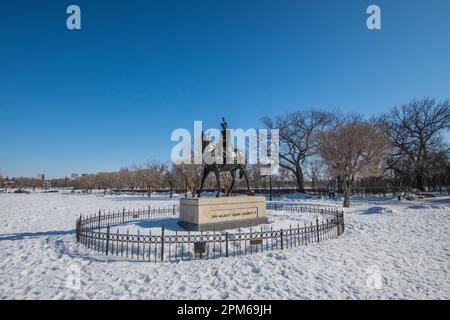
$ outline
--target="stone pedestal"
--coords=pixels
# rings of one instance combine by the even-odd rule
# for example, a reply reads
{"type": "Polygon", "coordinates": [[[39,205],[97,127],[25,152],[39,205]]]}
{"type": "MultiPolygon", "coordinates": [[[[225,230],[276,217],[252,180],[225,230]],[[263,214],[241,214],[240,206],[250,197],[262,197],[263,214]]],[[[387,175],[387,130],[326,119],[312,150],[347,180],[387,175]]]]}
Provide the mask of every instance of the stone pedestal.
{"type": "Polygon", "coordinates": [[[254,226],[268,222],[266,211],[266,202],[265,197],[259,196],[234,196],[230,197],[213,198],[211,197],[180,199],[180,219],[178,224],[186,230],[195,231],[204,231],[221,230],[254,226]]]}

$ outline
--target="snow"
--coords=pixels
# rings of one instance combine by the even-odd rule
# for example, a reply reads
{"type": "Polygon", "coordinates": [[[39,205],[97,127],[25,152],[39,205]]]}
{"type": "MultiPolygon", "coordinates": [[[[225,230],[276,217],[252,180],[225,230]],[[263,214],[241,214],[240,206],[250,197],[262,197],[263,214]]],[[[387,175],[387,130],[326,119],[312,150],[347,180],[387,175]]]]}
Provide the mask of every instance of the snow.
{"type": "MultiPolygon", "coordinates": [[[[346,232],[340,238],[306,246],[245,256],[199,261],[185,261],[173,263],[155,263],[128,261],[121,258],[107,258],[75,243],[74,226],[76,218],[81,214],[95,214],[100,210],[112,210],[167,206],[178,203],[177,197],[171,200],[165,195],[151,197],[126,195],[122,196],[83,195],[59,193],[0,194],[0,299],[244,299],[450,299],[450,284],[448,272],[450,264],[450,197],[440,197],[410,201],[387,198],[378,199],[355,198],[351,209],[345,209],[346,232]]],[[[286,201],[318,206],[340,207],[340,199],[333,200],[290,196],[286,201]]],[[[268,216],[273,224],[293,223],[298,217],[287,213],[278,213],[268,216]]],[[[158,222],[147,221],[144,227],[158,222]]]]}

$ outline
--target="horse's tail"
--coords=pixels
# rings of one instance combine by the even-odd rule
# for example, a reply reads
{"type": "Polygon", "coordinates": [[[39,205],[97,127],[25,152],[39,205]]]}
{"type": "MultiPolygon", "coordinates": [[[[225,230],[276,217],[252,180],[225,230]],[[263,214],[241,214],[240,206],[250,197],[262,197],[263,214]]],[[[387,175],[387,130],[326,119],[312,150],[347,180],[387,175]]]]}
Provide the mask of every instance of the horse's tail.
{"type": "Polygon", "coordinates": [[[239,179],[242,179],[244,175],[243,173],[243,169],[240,169],[239,172],[239,179]]]}

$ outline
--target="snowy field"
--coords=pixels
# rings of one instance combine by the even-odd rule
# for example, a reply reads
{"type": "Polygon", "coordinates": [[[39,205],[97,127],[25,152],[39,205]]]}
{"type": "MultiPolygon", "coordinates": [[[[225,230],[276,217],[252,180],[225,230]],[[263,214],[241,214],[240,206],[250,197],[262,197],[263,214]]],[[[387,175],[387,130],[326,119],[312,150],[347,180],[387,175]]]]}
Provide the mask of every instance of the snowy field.
{"type": "MultiPolygon", "coordinates": [[[[450,196],[417,201],[399,201],[392,199],[355,199],[352,208],[345,211],[346,232],[339,238],[304,247],[206,261],[187,261],[172,263],[154,263],[119,260],[108,260],[75,243],[74,224],[79,214],[93,214],[100,210],[111,210],[166,206],[179,202],[163,196],[150,199],[140,196],[79,195],[58,193],[0,194],[0,299],[270,299],[450,299],[450,278],[448,272],[450,265],[450,196]]],[[[310,205],[340,206],[340,200],[301,199],[296,201],[310,205]]],[[[269,218],[280,224],[283,216],[273,216],[269,218]]],[[[286,214],[286,219],[294,219],[286,214]]]]}

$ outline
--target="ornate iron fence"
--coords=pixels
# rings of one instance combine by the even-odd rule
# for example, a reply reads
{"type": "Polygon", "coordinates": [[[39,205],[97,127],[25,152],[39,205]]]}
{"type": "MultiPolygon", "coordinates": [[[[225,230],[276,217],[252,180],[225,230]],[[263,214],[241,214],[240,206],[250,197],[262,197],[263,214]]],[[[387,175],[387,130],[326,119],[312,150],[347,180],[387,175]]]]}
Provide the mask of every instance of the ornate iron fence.
{"type": "Polygon", "coordinates": [[[156,234],[143,234],[138,230],[136,234],[131,234],[128,230],[125,234],[118,229],[114,232],[110,227],[133,221],[161,217],[176,216],[179,212],[179,206],[175,205],[163,208],[150,208],[139,210],[122,211],[103,213],[99,210],[99,214],[86,217],[80,216],[76,222],[76,236],[77,242],[91,249],[106,255],[118,256],[129,259],[148,261],[175,261],[199,259],[207,259],[245,255],[260,252],[286,249],[339,237],[345,230],[343,211],[330,208],[307,207],[301,205],[272,202],[267,204],[268,210],[316,214],[315,219],[309,225],[305,224],[276,230],[267,230],[251,228],[249,232],[201,232],[176,232],[168,235],[164,227],[156,234]]]}

